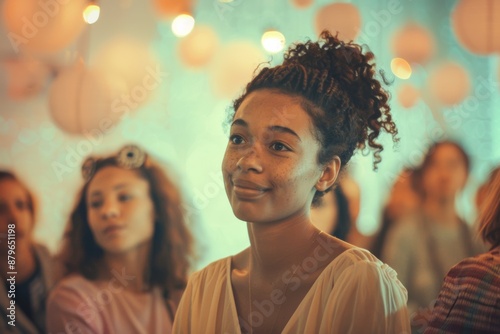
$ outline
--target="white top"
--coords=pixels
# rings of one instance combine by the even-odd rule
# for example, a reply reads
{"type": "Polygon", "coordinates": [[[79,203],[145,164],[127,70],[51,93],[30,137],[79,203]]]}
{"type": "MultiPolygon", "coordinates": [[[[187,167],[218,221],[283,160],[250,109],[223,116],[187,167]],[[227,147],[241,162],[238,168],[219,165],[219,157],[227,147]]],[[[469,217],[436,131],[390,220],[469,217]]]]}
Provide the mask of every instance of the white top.
{"type": "Polygon", "coordinates": [[[50,295],[47,305],[47,329],[49,333],[135,333],[139,334],[160,333],[171,333],[172,323],[167,311],[164,300],[159,289],[155,289],[150,293],[136,293],[123,289],[128,282],[122,277],[103,282],[90,281],[79,275],[73,275],[60,282],[50,295]]]}
{"type": "MultiPolygon", "coordinates": [[[[353,248],[343,252],[330,263],[319,276],[289,320],[282,333],[410,333],[409,317],[406,308],[407,292],[403,285],[398,281],[396,272],[365,250],[360,248],[353,248]]],[[[231,256],[210,264],[202,270],[193,274],[184,293],[175,317],[173,333],[186,334],[210,333],[237,334],[241,332],[231,284],[231,256]]]]}

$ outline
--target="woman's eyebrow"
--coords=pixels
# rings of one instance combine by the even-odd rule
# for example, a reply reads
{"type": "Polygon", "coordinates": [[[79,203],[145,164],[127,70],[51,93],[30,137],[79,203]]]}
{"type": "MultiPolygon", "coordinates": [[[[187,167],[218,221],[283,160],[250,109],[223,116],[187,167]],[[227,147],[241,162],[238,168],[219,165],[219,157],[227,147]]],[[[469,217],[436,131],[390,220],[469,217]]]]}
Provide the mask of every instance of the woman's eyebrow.
{"type": "Polygon", "coordinates": [[[288,133],[296,137],[301,141],[301,139],[299,135],[294,131],[291,129],[287,127],[277,125],[273,125],[268,127],[268,130],[273,132],[288,133]]]}

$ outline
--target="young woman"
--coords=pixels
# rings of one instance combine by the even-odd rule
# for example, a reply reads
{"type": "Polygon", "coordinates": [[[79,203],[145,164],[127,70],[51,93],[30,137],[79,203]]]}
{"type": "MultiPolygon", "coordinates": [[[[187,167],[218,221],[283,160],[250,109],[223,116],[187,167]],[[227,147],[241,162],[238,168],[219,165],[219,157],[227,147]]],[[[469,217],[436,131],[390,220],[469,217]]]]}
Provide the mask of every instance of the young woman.
{"type": "Polygon", "coordinates": [[[408,316],[406,310],[406,291],[397,279],[395,272],[366,251],[352,246],[317,229],[310,221],[310,204],[332,188],[339,172],[350,159],[356,147],[375,149],[375,162],[380,161],[379,154],[383,147],[376,140],[382,128],[394,136],[397,130],[391,119],[386,93],[375,78],[372,52],[363,54],[360,45],[342,42],[325,31],[318,42],[300,43],[289,49],[283,64],[272,68],[263,68],[247,86],[243,95],[235,101],[228,144],[222,165],[226,191],[235,216],[247,222],[251,246],[238,254],[215,262],[192,276],[179,307],[174,325],[174,333],[400,333],[408,330],[408,316]]]}
{"type": "Polygon", "coordinates": [[[425,333],[498,333],[500,329],[500,203],[500,173],[492,173],[488,184],[488,188],[478,219],[482,239],[491,246],[490,251],[474,257],[467,258],[456,265],[448,272],[434,308],[430,324],[425,333]]]}
{"type": "Polygon", "coordinates": [[[51,333],[67,332],[90,333],[170,333],[176,307],[186,283],[191,245],[191,238],[186,226],[181,197],[175,185],[144,151],[135,146],[126,146],[115,156],[98,159],[89,158],[84,164],[82,170],[86,181],[70,218],[70,224],[61,253],[67,269],[67,277],[59,283],[49,298],[47,326],[51,333]]]}
{"type": "Polygon", "coordinates": [[[0,171],[0,276],[2,280],[0,287],[0,333],[25,333],[29,334],[40,333],[45,333],[45,303],[50,290],[54,284],[54,267],[51,256],[45,247],[34,242],[32,235],[36,219],[36,210],[33,196],[26,186],[12,173],[7,171],[0,171]],[[13,271],[17,274],[9,274],[13,271]]]}
{"type": "MultiPolygon", "coordinates": [[[[479,246],[474,242],[472,234],[468,226],[459,216],[455,207],[455,201],[456,197],[466,184],[470,167],[468,155],[460,145],[451,141],[442,141],[431,146],[417,174],[417,185],[422,199],[420,211],[416,214],[408,217],[394,228],[388,236],[382,258],[397,271],[401,281],[408,290],[409,308],[413,317],[417,319],[423,315],[419,313],[431,307],[438,293],[446,273],[452,266],[466,257],[479,253],[479,246]]],[[[420,326],[415,322],[416,327],[420,326]]]]}

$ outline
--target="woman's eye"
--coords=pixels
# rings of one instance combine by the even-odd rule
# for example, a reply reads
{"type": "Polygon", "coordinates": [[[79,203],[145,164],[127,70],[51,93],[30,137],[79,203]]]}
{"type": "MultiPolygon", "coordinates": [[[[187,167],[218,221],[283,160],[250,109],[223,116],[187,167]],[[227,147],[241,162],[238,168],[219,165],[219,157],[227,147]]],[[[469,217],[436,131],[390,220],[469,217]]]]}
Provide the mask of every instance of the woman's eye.
{"type": "Polygon", "coordinates": [[[132,197],[130,195],[126,194],[122,194],[120,195],[119,195],[118,199],[123,202],[126,201],[130,200],[132,197]]]}
{"type": "Polygon", "coordinates": [[[22,211],[23,210],[27,209],[27,203],[23,201],[16,201],[16,205],[17,209],[22,211]]]}
{"type": "Polygon", "coordinates": [[[101,206],[102,205],[102,201],[92,201],[89,203],[91,208],[97,208],[101,206]]]}
{"type": "Polygon", "coordinates": [[[229,139],[231,143],[238,145],[244,143],[244,139],[241,136],[237,135],[231,135],[229,139]]]}
{"type": "Polygon", "coordinates": [[[276,151],[290,151],[290,149],[286,146],[283,144],[279,142],[278,142],[271,144],[271,148],[276,151]]]}

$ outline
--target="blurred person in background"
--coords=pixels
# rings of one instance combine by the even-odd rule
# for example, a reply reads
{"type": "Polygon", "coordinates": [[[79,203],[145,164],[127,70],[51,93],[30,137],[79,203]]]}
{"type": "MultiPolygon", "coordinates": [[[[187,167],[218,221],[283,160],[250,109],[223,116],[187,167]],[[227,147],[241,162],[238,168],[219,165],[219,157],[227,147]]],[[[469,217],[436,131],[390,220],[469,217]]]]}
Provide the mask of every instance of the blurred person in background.
{"type": "Polygon", "coordinates": [[[47,297],[54,284],[54,266],[49,251],[43,246],[34,242],[32,236],[36,221],[36,207],[33,195],[29,189],[12,173],[8,171],[0,171],[0,275],[2,279],[0,286],[0,333],[20,333],[24,334],[45,333],[45,306],[47,297]],[[12,283],[16,288],[10,288],[12,283]],[[12,276],[11,272],[17,273],[12,276]]]}
{"type": "Polygon", "coordinates": [[[411,216],[415,214],[420,206],[421,201],[418,193],[415,188],[416,176],[415,170],[408,168],[404,168],[400,173],[392,186],[387,200],[382,212],[382,216],[381,225],[377,234],[375,236],[371,248],[372,253],[383,261],[385,261],[382,255],[382,250],[386,241],[387,236],[392,229],[398,223],[405,220],[407,216],[411,216]]]}
{"type": "Polygon", "coordinates": [[[60,256],[66,268],[65,278],[58,284],[49,297],[47,309],[47,328],[52,333],[68,332],[91,333],[170,333],[176,309],[187,280],[191,250],[191,235],[186,225],[186,217],[180,193],[170,177],[154,162],[149,155],[137,146],[130,145],[123,148],[115,155],[102,158],[88,158],[82,166],[82,172],[85,182],[71,215],[60,256]]]}
{"type": "Polygon", "coordinates": [[[313,204],[311,208],[311,222],[319,229],[330,234],[331,235],[340,239],[346,241],[353,223],[350,214],[348,200],[342,189],[341,185],[339,185],[330,191],[326,192],[319,203],[315,205],[313,204]]]}
{"type": "Polygon", "coordinates": [[[399,278],[408,290],[408,305],[411,317],[417,317],[419,312],[427,309],[434,302],[446,273],[454,265],[466,257],[480,253],[479,248],[474,245],[473,236],[468,225],[458,216],[455,205],[455,200],[466,184],[470,168],[469,158],[464,149],[457,143],[450,141],[442,141],[432,145],[428,151],[418,172],[417,179],[417,186],[422,198],[421,210],[398,224],[389,234],[382,253],[383,259],[397,271],[399,278]]]}
{"type": "Polygon", "coordinates": [[[467,258],[453,267],[446,276],[433,311],[430,324],[425,333],[429,334],[438,333],[500,333],[500,175],[498,167],[491,175],[486,184],[486,190],[484,194],[484,201],[481,206],[478,218],[479,232],[481,237],[490,247],[489,251],[474,257],[467,258]]]}

